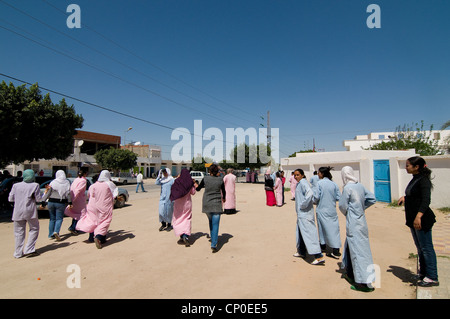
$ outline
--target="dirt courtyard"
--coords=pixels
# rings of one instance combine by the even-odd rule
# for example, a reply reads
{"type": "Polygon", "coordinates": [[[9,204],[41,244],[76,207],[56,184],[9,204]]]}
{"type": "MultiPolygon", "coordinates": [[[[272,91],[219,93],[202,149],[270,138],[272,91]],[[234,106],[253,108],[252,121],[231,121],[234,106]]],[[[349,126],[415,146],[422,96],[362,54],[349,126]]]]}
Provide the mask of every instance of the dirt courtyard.
{"type": "MultiPolygon", "coordinates": [[[[62,241],[48,240],[48,217],[40,218],[40,232],[36,247],[40,255],[35,257],[15,259],[13,255],[14,247],[13,224],[10,220],[0,222],[0,265],[1,299],[24,298],[65,299],[82,298],[217,299],[295,299],[299,298],[402,299],[413,299],[416,295],[415,287],[410,285],[410,277],[416,270],[416,260],[408,258],[410,253],[417,253],[408,228],[404,224],[404,213],[402,208],[389,208],[385,203],[377,203],[366,211],[373,259],[379,276],[378,286],[373,293],[354,292],[341,276],[339,265],[341,260],[327,257],[325,265],[313,266],[306,260],[294,257],[296,216],[290,192],[285,192],[286,204],[282,207],[266,207],[264,185],[258,184],[237,183],[236,188],[238,213],[234,215],[221,215],[219,234],[219,252],[212,254],[206,233],[209,233],[207,218],[201,211],[202,191],[193,196],[192,246],[186,247],[178,244],[174,232],[159,231],[158,210],[159,192],[137,193],[130,191],[130,200],[124,208],[114,210],[113,220],[108,235],[108,241],[101,250],[87,242],[87,234],[72,236],[67,230],[71,220],[65,217],[61,230],[62,241]],[[73,285],[79,280],[79,288],[73,285]]],[[[341,238],[343,244],[345,239],[345,217],[339,212],[341,238]]]]}

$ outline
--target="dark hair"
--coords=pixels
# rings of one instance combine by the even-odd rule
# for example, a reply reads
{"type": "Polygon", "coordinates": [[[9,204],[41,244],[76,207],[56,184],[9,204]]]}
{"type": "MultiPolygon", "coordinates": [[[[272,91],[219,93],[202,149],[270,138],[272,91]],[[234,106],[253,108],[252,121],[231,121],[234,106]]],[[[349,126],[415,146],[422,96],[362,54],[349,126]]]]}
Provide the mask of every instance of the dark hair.
{"type": "Polygon", "coordinates": [[[209,168],[209,173],[214,176],[218,176],[217,175],[219,171],[219,168],[216,164],[212,164],[209,168]]]}
{"type": "Polygon", "coordinates": [[[334,168],[331,167],[330,166],[326,167],[321,167],[319,168],[319,172],[324,176],[322,177],[326,177],[330,179],[331,180],[332,180],[332,176],[330,171],[334,168]]]}
{"type": "Polygon", "coordinates": [[[305,177],[305,175],[303,170],[299,168],[299,169],[294,170],[297,171],[304,177],[305,177]]]}
{"type": "Polygon", "coordinates": [[[424,159],[423,158],[418,156],[414,156],[407,159],[408,162],[413,166],[419,166],[419,171],[418,169],[419,174],[425,176],[431,181],[431,175],[432,171],[428,168],[424,159]]]}
{"type": "Polygon", "coordinates": [[[78,177],[80,177],[80,179],[83,175],[88,174],[89,168],[87,167],[81,167],[78,173],[78,177]]]}

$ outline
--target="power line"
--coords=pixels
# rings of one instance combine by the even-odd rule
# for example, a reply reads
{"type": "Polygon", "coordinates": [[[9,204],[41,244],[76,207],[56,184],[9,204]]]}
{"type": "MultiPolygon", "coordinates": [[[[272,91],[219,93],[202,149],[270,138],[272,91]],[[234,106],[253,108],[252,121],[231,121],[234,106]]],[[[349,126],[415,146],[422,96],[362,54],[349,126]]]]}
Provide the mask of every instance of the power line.
{"type": "MultiPolygon", "coordinates": [[[[201,103],[219,111],[222,113],[227,114],[234,117],[234,114],[229,113],[210,104],[202,101],[189,95],[184,93],[179,90],[172,87],[152,77],[145,73],[138,70],[99,50],[91,46],[86,44],[71,36],[64,33],[45,22],[22,10],[2,0],[0,2],[28,17],[32,19],[63,36],[89,49],[102,56],[107,58],[120,65],[149,79],[186,97],[199,103],[201,103]]],[[[151,90],[146,89],[146,91],[163,98],[169,99],[167,98],[158,93],[151,90]]],[[[218,120],[226,122],[236,125],[237,124],[211,115],[208,115],[218,120]]],[[[206,114],[195,109],[188,107],[193,110],[201,113],[206,114]]],[[[116,78],[124,80],[118,76],[113,76],[116,78]]],[[[135,84],[132,84],[142,89],[145,89],[135,84]]],[[[171,98],[169,100],[174,103],[175,103],[171,98]]],[[[17,27],[10,23],[8,23],[17,28],[17,27]]],[[[130,84],[130,81],[125,81],[130,84]]],[[[67,57],[70,54],[66,54],[67,57]]],[[[109,76],[111,74],[108,72],[109,76]]],[[[177,103],[179,105],[181,103],[177,103]]]]}
{"type": "MultiPolygon", "coordinates": [[[[83,23],[83,27],[85,27],[91,31],[95,33],[104,39],[118,47],[133,56],[145,63],[162,72],[174,79],[192,88],[213,99],[217,101],[249,115],[255,115],[246,111],[241,108],[239,108],[221,100],[196,87],[177,77],[168,72],[155,64],[148,61],[127,48],[112,40],[96,30],[85,23],[83,23]]],[[[45,3],[61,13],[66,17],[66,12],[65,12],[48,1],[46,0],[41,0],[45,3]]]]}

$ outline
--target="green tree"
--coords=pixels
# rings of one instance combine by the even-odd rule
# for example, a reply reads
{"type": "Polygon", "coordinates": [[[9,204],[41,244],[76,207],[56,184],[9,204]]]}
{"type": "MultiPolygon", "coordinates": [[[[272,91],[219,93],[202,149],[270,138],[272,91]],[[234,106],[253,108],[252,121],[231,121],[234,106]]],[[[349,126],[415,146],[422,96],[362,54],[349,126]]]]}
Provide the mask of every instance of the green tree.
{"type": "Polygon", "coordinates": [[[193,171],[200,171],[205,172],[205,164],[208,163],[212,163],[213,161],[213,160],[209,158],[204,158],[199,155],[193,158],[192,159],[191,166],[193,171]],[[201,159],[199,158],[201,157],[201,159]]]}
{"type": "Polygon", "coordinates": [[[137,163],[137,154],[129,150],[125,149],[117,149],[111,147],[111,148],[98,151],[94,154],[97,163],[101,165],[103,169],[113,170],[116,174],[120,171],[125,171],[130,169],[134,167],[137,163]]]}
{"type": "Polygon", "coordinates": [[[244,169],[248,168],[252,169],[256,169],[266,165],[269,165],[272,160],[271,155],[271,150],[269,146],[264,144],[256,145],[248,145],[244,143],[235,146],[230,155],[231,161],[223,162],[223,168],[228,167],[239,169],[244,169]],[[266,151],[260,152],[261,148],[266,151]],[[262,152],[263,157],[259,156],[262,152]]]}
{"type": "Polygon", "coordinates": [[[32,161],[36,159],[66,159],[73,151],[73,137],[76,133],[76,129],[81,128],[84,120],[82,116],[77,114],[73,106],[68,106],[63,98],[58,104],[52,103],[49,93],[42,97],[37,83],[27,88],[23,85],[16,87],[11,83],[7,85],[3,80],[0,85],[0,168],[12,163],[21,163],[28,160],[32,161]]]}
{"type": "Polygon", "coordinates": [[[423,127],[424,125],[422,120],[420,125],[416,123],[410,126],[406,125],[397,127],[394,135],[390,136],[390,140],[387,142],[382,142],[369,147],[373,150],[396,150],[415,149],[416,152],[422,156],[436,155],[439,151],[438,145],[438,141],[431,138],[431,132],[434,128],[431,124],[429,133],[426,132],[423,127]]]}

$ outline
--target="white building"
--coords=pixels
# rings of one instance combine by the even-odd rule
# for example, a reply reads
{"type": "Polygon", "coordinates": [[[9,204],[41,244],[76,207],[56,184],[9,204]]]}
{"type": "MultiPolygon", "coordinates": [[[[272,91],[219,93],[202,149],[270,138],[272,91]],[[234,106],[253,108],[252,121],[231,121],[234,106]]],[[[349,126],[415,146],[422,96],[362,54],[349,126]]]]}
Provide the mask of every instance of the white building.
{"type": "MultiPolygon", "coordinates": [[[[343,144],[347,151],[354,151],[366,149],[370,149],[370,147],[376,144],[383,142],[389,142],[390,137],[400,134],[397,132],[373,132],[366,135],[358,135],[352,140],[344,140],[343,144]]],[[[444,154],[447,152],[444,146],[450,137],[450,130],[435,130],[431,131],[426,131],[425,134],[433,140],[438,140],[438,147],[442,149],[442,153],[444,154]]],[[[417,132],[413,132],[413,134],[418,134],[417,132]]]]}

